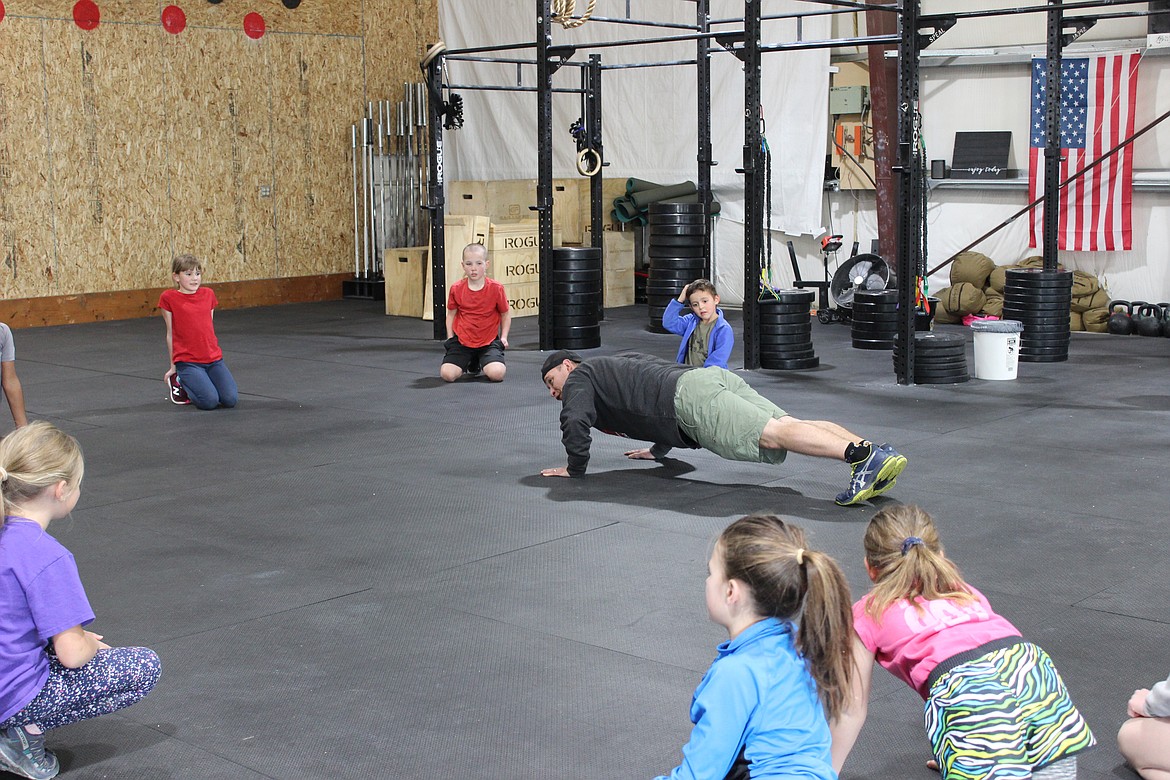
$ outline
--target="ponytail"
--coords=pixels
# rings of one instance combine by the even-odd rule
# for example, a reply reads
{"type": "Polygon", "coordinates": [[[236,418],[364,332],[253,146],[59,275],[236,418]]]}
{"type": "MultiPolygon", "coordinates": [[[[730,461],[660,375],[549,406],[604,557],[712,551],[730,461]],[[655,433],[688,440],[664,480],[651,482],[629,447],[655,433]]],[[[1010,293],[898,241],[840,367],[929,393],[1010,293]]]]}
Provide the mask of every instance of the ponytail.
{"type": "Polygon", "coordinates": [[[803,530],[774,516],[756,515],[741,518],[724,530],[719,540],[726,578],[742,581],[750,589],[756,611],[763,616],[799,623],[795,643],[815,683],[827,717],[831,720],[841,712],[852,680],[851,650],[853,630],[849,588],[839,565],[825,553],[807,549],[803,530]]]}
{"type": "Polygon", "coordinates": [[[902,600],[908,601],[921,611],[919,600],[948,600],[960,603],[971,603],[974,598],[956,566],[946,557],[933,520],[927,512],[914,505],[900,505],[880,510],[869,523],[863,542],[868,563],[878,574],[866,608],[867,614],[877,620],[891,605],[902,600]]]}
{"type": "Polygon", "coordinates": [[[797,637],[798,648],[807,661],[829,721],[835,719],[844,708],[854,668],[851,656],[853,629],[851,596],[846,579],[836,561],[822,552],[804,551],[804,567],[807,578],[807,589],[797,637]]]}

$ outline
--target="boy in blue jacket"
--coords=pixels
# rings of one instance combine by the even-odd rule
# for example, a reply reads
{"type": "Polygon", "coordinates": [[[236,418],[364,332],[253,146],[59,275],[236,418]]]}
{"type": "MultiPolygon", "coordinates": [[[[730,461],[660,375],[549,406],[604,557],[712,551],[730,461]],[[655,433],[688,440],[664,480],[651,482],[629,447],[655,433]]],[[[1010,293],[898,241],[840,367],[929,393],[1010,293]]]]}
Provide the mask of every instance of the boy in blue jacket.
{"type": "Polygon", "coordinates": [[[726,369],[734,342],[734,333],[718,306],[720,298],[715,287],[708,279],[699,279],[684,287],[677,300],[669,301],[663,316],[663,326],[669,331],[683,336],[676,359],[678,363],[699,367],[717,366],[726,369]],[[681,314],[685,305],[689,305],[691,313],[681,314]]]}

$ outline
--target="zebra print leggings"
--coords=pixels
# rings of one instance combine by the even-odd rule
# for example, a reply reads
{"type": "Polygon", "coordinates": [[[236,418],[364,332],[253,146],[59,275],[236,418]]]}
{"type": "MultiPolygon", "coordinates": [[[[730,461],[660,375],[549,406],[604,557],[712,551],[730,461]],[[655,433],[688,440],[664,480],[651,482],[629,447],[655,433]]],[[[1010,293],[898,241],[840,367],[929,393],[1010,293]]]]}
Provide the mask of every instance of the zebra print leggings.
{"type": "Polygon", "coordinates": [[[943,780],[1021,780],[1034,777],[1032,773],[1095,745],[1094,737],[1070,697],[1047,652],[1032,643],[1021,642],[959,665],[942,675],[931,688],[925,707],[925,724],[943,780]]]}

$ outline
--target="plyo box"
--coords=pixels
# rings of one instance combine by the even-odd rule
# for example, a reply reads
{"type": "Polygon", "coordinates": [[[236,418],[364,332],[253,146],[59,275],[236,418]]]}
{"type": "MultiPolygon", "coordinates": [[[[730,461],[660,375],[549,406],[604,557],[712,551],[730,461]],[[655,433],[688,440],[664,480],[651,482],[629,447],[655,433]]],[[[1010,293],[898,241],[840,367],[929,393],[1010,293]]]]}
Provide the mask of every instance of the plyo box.
{"type": "MultiPolygon", "coordinates": [[[[535,212],[530,208],[536,204],[536,179],[517,179],[494,181],[453,181],[447,183],[446,207],[449,214],[485,214],[494,222],[515,222],[535,218],[535,212]]],[[[559,230],[565,243],[578,244],[583,240],[583,226],[588,220],[588,201],[586,196],[586,211],[582,214],[580,193],[582,181],[589,183],[583,179],[554,179],[552,183],[553,191],[553,216],[554,230],[559,230]]]]}
{"type": "Polygon", "coordinates": [[[604,303],[606,307],[615,307],[631,305],[635,302],[634,279],[634,230],[623,231],[605,230],[604,235],[603,255],[604,303]]]}
{"type": "Polygon", "coordinates": [[[429,264],[430,247],[387,248],[383,252],[383,264],[385,284],[385,315],[415,317],[422,317],[429,264]]]}
{"type": "MultiPolygon", "coordinates": [[[[536,218],[492,223],[488,242],[490,275],[505,286],[514,317],[532,316],[539,313],[539,222],[536,218]]],[[[553,245],[560,245],[560,232],[554,224],[553,245]]]]}
{"type": "MultiPolygon", "coordinates": [[[[489,218],[485,215],[465,215],[447,214],[444,223],[444,239],[445,249],[444,256],[446,285],[445,289],[449,290],[451,284],[463,277],[461,262],[463,249],[467,244],[475,243],[488,244],[491,226],[489,218]]],[[[426,272],[422,312],[422,320],[433,320],[433,267],[429,261],[426,265],[426,272]]]]}

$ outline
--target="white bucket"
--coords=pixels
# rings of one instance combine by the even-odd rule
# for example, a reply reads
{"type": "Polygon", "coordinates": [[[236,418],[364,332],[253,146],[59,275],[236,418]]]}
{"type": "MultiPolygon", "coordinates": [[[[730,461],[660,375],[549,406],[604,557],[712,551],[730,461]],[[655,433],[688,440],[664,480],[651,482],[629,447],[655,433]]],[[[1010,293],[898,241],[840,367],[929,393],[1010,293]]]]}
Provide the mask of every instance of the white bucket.
{"type": "Polygon", "coordinates": [[[974,375],[975,379],[994,380],[1014,380],[1017,375],[1019,352],[1021,323],[1009,320],[996,322],[972,323],[974,334],[974,375]],[[986,326],[996,325],[995,331],[986,326]]]}

